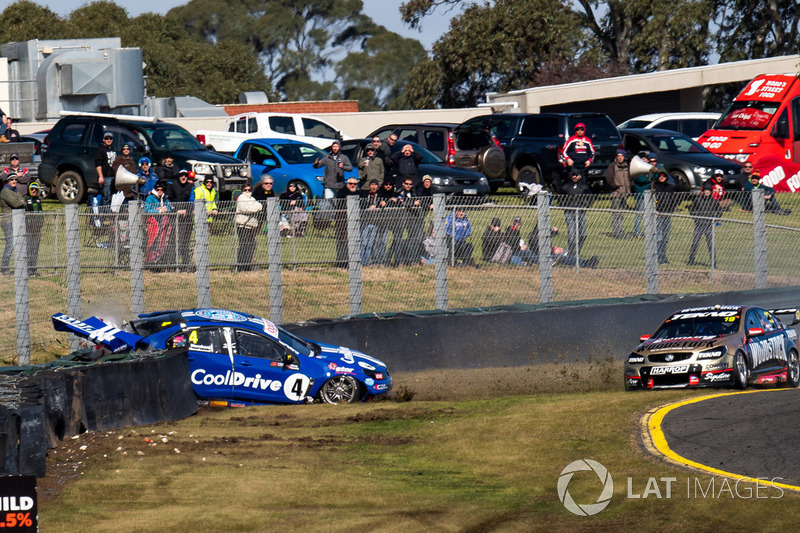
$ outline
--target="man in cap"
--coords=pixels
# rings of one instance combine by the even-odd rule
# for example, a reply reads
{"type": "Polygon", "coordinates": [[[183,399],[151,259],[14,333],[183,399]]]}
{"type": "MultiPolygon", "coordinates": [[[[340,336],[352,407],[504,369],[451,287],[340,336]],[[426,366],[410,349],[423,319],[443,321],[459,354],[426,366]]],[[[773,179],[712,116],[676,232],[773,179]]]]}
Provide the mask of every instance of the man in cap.
{"type": "Polygon", "coordinates": [[[358,165],[361,187],[362,190],[368,190],[370,181],[374,179],[378,181],[379,185],[383,182],[384,176],[384,164],[382,159],[377,156],[375,148],[373,144],[368,144],[365,148],[365,152],[358,165]]]}
{"type": "Polygon", "coordinates": [[[732,202],[731,198],[725,198],[724,175],[723,171],[720,169],[715,169],[713,172],[712,177],[707,180],[703,183],[702,188],[708,188],[712,190],[712,195],[720,204],[723,210],[729,210],[732,202]]]}
{"type": "Polygon", "coordinates": [[[0,222],[5,238],[5,246],[0,267],[0,272],[4,275],[10,275],[9,264],[14,247],[13,238],[13,230],[12,211],[15,209],[25,209],[25,202],[23,197],[17,189],[17,174],[11,174],[0,192],[0,222]]]}
{"type": "Polygon", "coordinates": [[[37,268],[39,248],[42,229],[44,222],[42,211],[41,199],[39,197],[40,186],[37,181],[33,181],[28,185],[27,193],[24,197],[25,204],[25,208],[27,212],[26,221],[27,252],[28,272],[29,276],[38,276],[37,268]]]}
{"type": "Polygon", "coordinates": [[[669,173],[663,165],[659,165],[657,172],[657,179],[652,188],[655,199],[657,216],[656,218],[657,240],[658,264],[668,264],[667,249],[671,231],[672,215],[682,198],[675,193],[688,191],[688,187],[684,184],[682,180],[675,180],[675,183],[670,181],[669,173]]]}
{"type": "Polygon", "coordinates": [[[194,199],[204,199],[208,217],[207,218],[208,225],[211,225],[214,219],[218,215],[217,198],[217,192],[214,188],[214,178],[208,174],[204,179],[204,180],[194,191],[194,199]]]}
{"type": "Polygon", "coordinates": [[[620,239],[625,237],[625,233],[623,227],[623,217],[622,212],[627,206],[627,199],[631,192],[631,182],[628,162],[626,159],[626,152],[621,149],[617,151],[615,161],[611,163],[606,170],[605,177],[606,182],[612,191],[611,196],[611,203],[612,211],[611,218],[612,228],[611,237],[620,239]]]}
{"type": "Polygon", "coordinates": [[[10,175],[16,175],[18,179],[17,187],[24,186],[26,189],[29,182],[28,170],[20,165],[18,154],[14,153],[9,157],[9,166],[2,168],[2,184],[4,185],[10,175]]]}
{"type": "Polygon", "coordinates": [[[116,158],[116,153],[113,147],[113,134],[110,132],[105,132],[102,143],[95,152],[94,162],[100,188],[100,193],[102,197],[100,203],[103,205],[109,205],[111,201],[111,196],[114,192],[113,185],[114,176],[112,170],[113,163],[116,158]]]}
{"type": "Polygon", "coordinates": [[[586,126],[582,123],[577,123],[574,128],[574,134],[566,142],[562,150],[562,159],[565,165],[570,169],[579,169],[582,175],[586,168],[590,166],[595,155],[595,151],[591,140],[585,136],[586,126]]]}
{"type": "Polygon", "coordinates": [[[765,211],[781,215],[789,215],[792,211],[788,209],[782,209],[778,203],[774,188],[768,186],[762,183],[759,170],[753,170],[749,177],[749,181],[746,185],[744,191],[743,206],[746,204],[745,210],[752,210],[752,192],[755,190],[761,190],[764,198],[765,211]]]}
{"type": "Polygon", "coordinates": [[[331,146],[330,152],[322,159],[318,158],[312,163],[314,168],[324,167],[324,176],[323,180],[324,186],[324,197],[330,199],[336,197],[336,192],[344,188],[344,173],[353,169],[352,164],[347,156],[340,152],[340,144],[338,140],[334,140],[331,146]]]}
{"type": "Polygon", "coordinates": [[[193,259],[190,244],[193,222],[194,181],[196,173],[183,169],[179,169],[177,177],[167,181],[165,191],[166,197],[173,205],[176,210],[177,217],[176,234],[178,249],[179,261],[182,269],[190,270],[193,259]]]}

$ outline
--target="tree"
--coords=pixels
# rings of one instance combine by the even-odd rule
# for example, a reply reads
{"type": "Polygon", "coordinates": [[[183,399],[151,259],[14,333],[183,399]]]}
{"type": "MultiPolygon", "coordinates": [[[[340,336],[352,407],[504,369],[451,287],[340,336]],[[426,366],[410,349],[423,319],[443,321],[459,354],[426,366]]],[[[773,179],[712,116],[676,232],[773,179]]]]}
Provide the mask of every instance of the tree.
{"type": "Polygon", "coordinates": [[[64,22],[59,16],[50,10],[27,0],[12,3],[0,13],[0,27],[4,28],[3,34],[4,42],[25,41],[33,39],[61,39],[65,33],[64,22]]]}
{"type": "Polygon", "coordinates": [[[800,4],[795,0],[730,0],[720,3],[715,20],[719,27],[717,39],[717,48],[721,61],[733,61],[777,56],[797,53],[800,46],[800,4]]]}

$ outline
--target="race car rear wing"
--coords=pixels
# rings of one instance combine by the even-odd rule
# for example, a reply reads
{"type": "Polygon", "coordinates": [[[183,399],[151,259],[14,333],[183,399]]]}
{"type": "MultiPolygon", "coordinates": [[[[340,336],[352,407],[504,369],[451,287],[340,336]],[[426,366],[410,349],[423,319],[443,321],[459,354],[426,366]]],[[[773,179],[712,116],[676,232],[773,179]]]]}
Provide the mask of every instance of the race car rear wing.
{"type": "Polygon", "coordinates": [[[800,308],[786,308],[784,309],[772,309],[768,310],[771,314],[778,315],[793,315],[792,322],[788,326],[793,326],[800,323],[800,308]]]}
{"type": "Polygon", "coordinates": [[[69,332],[86,339],[97,345],[105,346],[113,353],[118,353],[135,349],[137,343],[145,337],[121,330],[115,326],[107,323],[97,317],[91,317],[83,321],[59,313],[52,316],[55,331],[69,332]]]}

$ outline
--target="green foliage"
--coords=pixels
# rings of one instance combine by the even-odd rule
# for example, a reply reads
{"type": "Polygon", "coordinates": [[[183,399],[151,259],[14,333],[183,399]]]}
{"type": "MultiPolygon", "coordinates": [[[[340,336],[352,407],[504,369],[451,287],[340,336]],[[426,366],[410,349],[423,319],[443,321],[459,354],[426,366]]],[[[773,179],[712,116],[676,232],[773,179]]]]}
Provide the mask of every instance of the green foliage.
{"type": "Polygon", "coordinates": [[[61,39],[65,33],[65,23],[57,15],[47,8],[38,5],[31,1],[23,0],[11,4],[0,13],[0,27],[4,28],[4,42],[23,41],[34,39],[61,39]]]}

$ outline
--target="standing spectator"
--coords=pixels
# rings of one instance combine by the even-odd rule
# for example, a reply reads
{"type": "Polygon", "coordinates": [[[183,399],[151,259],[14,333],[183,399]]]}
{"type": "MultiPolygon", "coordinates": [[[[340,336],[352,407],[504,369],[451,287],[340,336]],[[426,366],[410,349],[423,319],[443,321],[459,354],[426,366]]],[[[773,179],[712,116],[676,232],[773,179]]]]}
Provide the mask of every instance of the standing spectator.
{"type": "Polygon", "coordinates": [[[274,179],[270,174],[266,173],[261,176],[261,179],[259,185],[253,193],[252,197],[258,201],[264,201],[272,197],[278,197],[274,191],[274,179]]]}
{"type": "Polygon", "coordinates": [[[391,236],[397,233],[397,227],[399,224],[398,209],[394,209],[400,206],[400,199],[390,178],[386,178],[383,183],[378,193],[380,199],[378,217],[377,231],[375,243],[373,247],[373,263],[377,264],[388,265],[387,245],[391,236]]]}
{"type": "Polygon", "coordinates": [[[214,178],[210,176],[206,176],[203,183],[194,190],[194,195],[195,199],[204,199],[207,215],[207,221],[210,226],[218,214],[217,199],[217,192],[214,188],[214,178]]]}
{"type": "Polygon", "coordinates": [[[37,266],[39,249],[41,234],[44,223],[44,217],[42,211],[41,199],[39,195],[40,186],[38,182],[34,181],[28,187],[28,194],[24,196],[26,212],[27,257],[28,263],[28,272],[30,276],[38,276],[37,266]]]}
{"type": "Polygon", "coordinates": [[[485,230],[482,236],[482,260],[489,263],[503,240],[501,221],[499,218],[495,217],[491,221],[485,230]]]}
{"type": "Polygon", "coordinates": [[[176,233],[178,252],[178,262],[181,270],[191,271],[193,260],[190,245],[192,235],[193,221],[194,182],[195,172],[181,169],[178,174],[177,178],[173,179],[166,184],[165,194],[176,210],[176,233]]]}
{"type": "Polygon", "coordinates": [[[338,190],[336,194],[338,201],[337,209],[335,214],[336,218],[335,225],[336,249],[336,266],[344,268],[348,267],[348,222],[346,200],[347,196],[359,196],[358,185],[358,181],[356,177],[352,176],[348,178],[344,188],[338,190]]]}
{"type": "Polygon", "coordinates": [[[9,142],[9,140],[6,135],[6,132],[10,124],[10,120],[8,116],[4,112],[1,108],[0,110],[0,143],[4,143],[9,142]]]}
{"type": "Polygon", "coordinates": [[[314,168],[324,167],[324,196],[329,199],[336,197],[337,191],[342,190],[344,182],[344,173],[353,169],[352,164],[347,156],[340,152],[340,144],[338,140],[334,140],[331,146],[331,151],[322,159],[317,158],[313,164],[314,168]]]}
{"type": "Polygon", "coordinates": [[[667,249],[669,243],[671,230],[672,215],[681,199],[676,193],[689,190],[682,180],[676,180],[675,185],[669,181],[669,173],[662,165],[658,165],[657,180],[653,185],[653,193],[655,198],[657,215],[656,218],[657,240],[658,264],[668,264],[667,249]]]}
{"type": "Polygon", "coordinates": [[[392,246],[394,252],[389,254],[394,258],[394,264],[412,265],[417,263],[421,254],[420,250],[424,236],[424,223],[426,211],[423,211],[423,198],[417,196],[413,188],[413,178],[407,177],[403,181],[401,190],[398,195],[403,209],[402,220],[399,232],[395,234],[395,239],[392,246]],[[405,230],[405,236],[402,235],[405,230]]]}
{"type": "Polygon", "coordinates": [[[174,163],[174,156],[171,152],[167,152],[165,156],[162,159],[160,163],[154,170],[158,178],[168,183],[172,180],[176,179],[180,170],[174,163]]]}
{"type": "Polygon", "coordinates": [[[713,268],[716,268],[716,259],[712,245],[712,230],[716,219],[722,216],[722,210],[717,200],[713,198],[711,189],[706,188],[701,190],[699,194],[688,208],[689,213],[694,217],[703,217],[701,218],[693,218],[694,226],[693,236],[687,265],[695,265],[696,252],[702,238],[705,237],[709,253],[710,262],[713,268]]]}
{"type": "Polygon", "coordinates": [[[749,178],[749,182],[746,186],[743,193],[743,205],[745,210],[752,210],[752,191],[758,188],[762,190],[765,203],[765,211],[780,215],[790,215],[792,211],[789,209],[782,209],[778,203],[774,189],[761,183],[760,171],[754,169],[749,178]]]}
{"type": "Polygon", "coordinates": [[[236,210],[235,223],[237,230],[238,241],[237,260],[237,271],[248,271],[253,270],[252,261],[257,245],[256,239],[260,223],[257,213],[262,210],[263,205],[253,198],[252,193],[252,187],[249,183],[242,187],[242,192],[236,200],[236,210]]]}
{"type": "Polygon", "coordinates": [[[391,166],[396,172],[401,183],[407,179],[411,179],[412,184],[417,182],[417,170],[423,158],[421,154],[414,152],[414,147],[410,144],[404,144],[399,152],[394,152],[390,158],[391,166]]]}
{"type": "Polygon", "coordinates": [[[146,230],[147,236],[146,241],[145,262],[149,264],[163,263],[166,258],[172,232],[171,218],[167,215],[173,210],[171,204],[165,193],[166,184],[162,181],[157,181],[146,197],[144,204],[144,210],[148,214],[146,230]]]}
{"type": "Polygon", "coordinates": [[[582,177],[585,169],[589,167],[595,155],[595,151],[591,140],[585,136],[586,126],[582,123],[577,123],[574,128],[575,133],[566,142],[562,150],[562,158],[569,170],[579,170],[582,177]]]}
{"type": "Polygon", "coordinates": [[[280,194],[279,198],[282,210],[287,212],[287,217],[290,223],[290,236],[299,237],[303,237],[307,226],[308,216],[305,210],[305,202],[303,196],[297,189],[297,185],[294,181],[287,184],[287,190],[280,194]]]}
{"type": "Polygon", "coordinates": [[[139,168],[138,175],[144,180],[144,184],[140,185],[137,184],[138,194],[140,200],[145,200],[158,180],[157,176],[151,167],[151,163],[150,159],[146,157],[142,157],[139,161],[139,168]]]}
{"type": "MultiPolygon", "coordinates": [[[[362,212],[361,217],[361,258],[362,266],[370,266],[376,242],[379,236],[380,215],[379,213],[381,201],[378,179],[373,178],[369,182],[367,191],[362,191],[360,195],[362,212]]],[[[380,246],[385,251],[386,241],[384,239],[380,246]]],[[[385,233],[380,238],[385,239],[385,233]]]]}
{"type": "Polygon", "coordinates": [[[560,192],[564,196],[561,201],[561,206],[567,208],[564,213],[568,234],[568,254],[578,257],[587,237],[586,214],[585,209],[590,208],[594,200],[594,196],[590,188],[584,179],[579,169],[571,169],[570,174],[570,183],[564,185],[560,192]]]}
{"type": "Polygon", "coordinates": [[[731,199],[726,197],[726,191],[724,185],[724,172],[720,169],[715,169],[711,178],[710,178],[703,183],[702,188],[704,189],[708,188],[712,191],[712,195],[719,203],[724,212],[725,211],[729,210],[732,203],[731,199]]]}
{"type": "Polygon", "coordinates": [[[387,167],[387,161],[391,154],[391,150],[388,144],[383,142],[382,141],[379,136],[374,136],[372,140],[372,146],[375,152],[375,156],[381,160],[385,171],[387,167]]]}
{"type": "Polygon", "coordinates": [[[110,132],[106,132],[103,137],[103,142],[98,148],[95,154],[94,162],[98,178],[98,183],[101,187],[101,193],[100,205],[109,205],[111,201],[111,196],[114,191],[113,183],[114,177],[111,169],[117,154],[113,148],[113,134],[110,132]]]}
{"type": "Polygon", "coordinates": [[[2,169],[2,185],[4,185],[10,175],[16,175],[18,180],[17,186],[21,188],[24,186],[26,189],[29,182],[29,174],[28,170],[20,165],[18,154],[11,154],[8,166],[2,169]]]}
{"type": "Polygon", "coordinates": [[[472,256],[473,250],[473,245],[467,241],[472,231],[471,224],[467,216],[464,207],[456,207],[455,218],[452,212],[448,214],[445,220],[445,232],[448,242],[448,249],[453,251],[453,265],[457,266],[460,264],[464,266],[477,266],[472,256]]]}
{"type": "MultiPolygon", "coordinates": [[[[127,203],[135,198],[134,188],[134,184],[116,184],[116,175],[119,167],[122,167],[130,173],[137,174],[139,170],[134,160],[131,155],[131,150],[130,145],[126,143],[121,147],[121,154],[117,155],[112,166],[112,174],[115,178],[115,187],[117,191],[122,191],[125,199],[124,203],[127,203]]],[[[135,186],[139,187],[139,183],[135,186]]]]}
{"type": "Polygon", "coordinates": [[[608,185],[612,189],[611,198],[611,205],[612,211],[611,218],[612,228],[611,237],[619,239],[625,238],[625,234],[623,226],[623,216],[622,211],[627,208],[627,199],[631,192],[631,184],[629,167],[624,150],[617,150],[615,161],[610,164],[605,173],[605,178],[608,185]]]}
{"type": "Polygon", "coordinates": [[[14,248],[13,237],[13,230],[12,211],[15,209],[25,209],[25,201],[23,197],[17,190],[17,182],[18,180],[16,175],[9,175],[6,183],[0,192],[0,217],[2,228],[5,238],[5,244],[0,271],[1,275],[10,275],[9,265],[11,256],[14,248]]]}
{"type": "Polygon", "coordinates": [[[383,160],[377,156],[373,145],[368,145],[365,150],[365,154],[361,159],[358,164],[361,188],[365,190],[369,190],[369,184],[373,179],[377,180],[380,186],[384,179],[384,167],[383,160]]]}
{"type": "Polygon", "coordinates": [[[636,206],[636,214],[634,222],[634,238],[643,238],[642,224],[644,209],[644,191],[650,189],[657,176],[657,159],[655,153],[643,154],[651,166],[651,172],[635,176],[632,181],[634,197],[636,206]]]}

